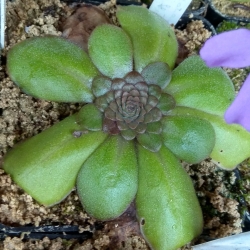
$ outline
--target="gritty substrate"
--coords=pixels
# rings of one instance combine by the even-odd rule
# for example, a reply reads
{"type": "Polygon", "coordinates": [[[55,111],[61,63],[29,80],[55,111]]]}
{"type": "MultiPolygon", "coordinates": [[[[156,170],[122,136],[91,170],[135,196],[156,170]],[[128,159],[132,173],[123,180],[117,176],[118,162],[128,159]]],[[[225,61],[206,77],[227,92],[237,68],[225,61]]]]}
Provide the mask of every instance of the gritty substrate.
{"type": "Polygon", "coordinates": [[[222,0],[211,0],[212,4],[216,7],[216,9],[224,15],[235,17],[239,17],[250,18],[250,3],[246,1],[240,1],[222,0]]]}
{"type": "MultiPolygon", "coordinates": [[[[38,133],[71,114],[76,112],[82,106],[79,104],[55,103],[36,99],[26,95],[8,78],[5,67],[7,50],[16,43],[30,37],[48,34],[61,35],[60,26],[62,21],[72,13],[72,8],[59,0],[18,0],[7,3],[7,11],[6,48],[2,53],[0,71],[0,159],[1,163],[5,152],[17,143],[38,133]]],[[[81,232],[88,231],[93,233],[93,237],[87,241],[81,242],[74,240],[69,241],[60,239],[50,240],[46,237],[42,240],[22,240],[22,238],[12,238],[8,237],[0,243],[0,249],[28,249],[80,249],[84,250],[91,249],[148,249],[144,239],[138,234],[138,226],[134,213],[133,206],[126,216],[111,222],[98,222],[83,211],[75,190],[61,203],[49,208],[40,205],[13,183],[9,176],[0,168],[0,223],[10,226],[33,224],[37,226],[55,224],[62,224],[79,225],[81,232]]],[[[235,183],[236,178],[234,172],[228,172],[218,169],[209,159],[198,165],[183,164],[193,180],[204,214],[204,234],[182,249],[190,249],[191,245],[241,232],[241,216],[239,212],[238,197],[240,193],[238,187],[235,183]]],[[[205,29],[200,21],[194,21],[183,31],[176,31],[177,36],[183,45],[184,55],[196,53],[204,42],[211,34],[205,29]]],[[[243,194],[250,190],[248,164],[246,160],[240,168],[244,178],[241,186],[243,194]]],[[[116,23],[115,14],[116,6],[114,1],[101,6],[112,20],[116,23]]],[[[241,72],[234,72],[235,78],[243,81],[241,72]]],[[[250,200],[249,196],[245,195],[247,200],[250,200]]]]}

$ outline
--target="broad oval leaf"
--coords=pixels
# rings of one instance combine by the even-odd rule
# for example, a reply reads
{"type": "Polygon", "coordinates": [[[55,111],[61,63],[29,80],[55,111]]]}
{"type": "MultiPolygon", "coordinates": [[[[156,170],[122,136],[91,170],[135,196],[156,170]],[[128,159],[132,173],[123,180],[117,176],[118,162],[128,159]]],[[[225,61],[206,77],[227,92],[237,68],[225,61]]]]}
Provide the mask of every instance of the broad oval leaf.
{"type": "Polygon", "coordinates": [[[124,77],[128,72],[132,71],[133,67],[133,62],[132,45],[130,40],[126,33],[120,28],[113,25],[105,24],[95,28],[91,35],[89,39],[88,46],[89,54],[92,60],[102,74],[111,78],[115,78],[124,77]]]}
{"type": "Polygon", "coordinates": [[[162,132],[163,142],[165,146],[169,149],[180,159],[185,161],[189,163],[197,163],[203,160],[208,157],[211,153],[214,147],[215,143],[215,133],[212,125],[206,120],[195,117],[182,115],[176,116],[169,116],[165,117],[161,120],[162,124],[162,132]]]}
{"type": "Polygon", "coordinates": [[[171,111],[171,115],[190,115],[191,117],[195,116],[202,119],[205,119],[210,122],[214,129],[215,133],[215,145],[210,155],[213,161],[220,167],[230,170],[234,169],[237,165],[250,156],[250,133],[241,126],[236,124],[227,124],[224,120],[224,118],[216,115],[214,115],[197,110],[191,108],[181,107],[177,107],[171,111]]]}
{"type": "Polygon", "coordinates": [[[145,8],[140,7],[130,5],[132,6],[127,6],[119,7],[117,14],[117,17],[122,27],[127,33],[130,37],[132,41],[133,47],[134,59],[135,71],[141,72],[149,63],[158,62],[164,62],[168,64],[172,68],[174,67],[177,56],[178,50],[178,46],[176,38],[173,30],[171,26],[161,17],[155,13],[145,8]]]}
{"type": "Polygon", "coordinates": [[[86,53],[82,49],[70,42],[60,37],[47,36],[49,37],[37,37],[28,39],[16,45],[8,52],[7,65],[8,72],[11,78],[25,93],[41,99],[62,102],[90,102],[94,99],[91,90],[92,79],[98,74],[98,72],[86,53]]]}
{"type": "Polygon", "coordinates": [[[141,230],[142,233],[153,250],[175,250],[180,247],[189,242],[201,233],[203,225],[202,213],[190,178],[173,154],[167,148],[162,147],[160,151],[156,153],[151,152],[138,145],[139,176],[138,189],[136,200],[136,208],[141,230]]]}
{"type": "Polygon", "coordinates": [[[88,159],[83,165],[78,175],[77,182],[77,190],[84,209],[91,215],[97,219],[106,220],[117,217],[123,213],[134,199],[137,189],[138,175],[136,154],[135,151],[134,142],[124,140],[120,135],[109,137],[88,159]]]}
{"type": "Polygon", "coordinates": [[[105,139],[108,136],[102,132],[91,132],[81,135],[80,127],[77,123],[75,114],[56,124],[48,129],[22,143],[18,144],[8,153],[4,159],[4,169],[13,179],[17,184],[41,204],[49,206],[58,203],[68,195],[75,186],[78,172],[83,163],[96,149],[105,139]]]}
{"type": "Polygon", "coordinates": [[[210,113],[218,115],[223,115],[228,106],[230,105],[235,96],[235,93],[233,85],[230,79],[224,71],[220,68],[210,68],[206,66],[202,59],[198,56],[193,56],[188,58],[179,65],[172,73],[172,79],[169,85],[165,89],[165,91],[173,96],[176,102],[176,106],[184,106],[204,111],[210,113]]]}

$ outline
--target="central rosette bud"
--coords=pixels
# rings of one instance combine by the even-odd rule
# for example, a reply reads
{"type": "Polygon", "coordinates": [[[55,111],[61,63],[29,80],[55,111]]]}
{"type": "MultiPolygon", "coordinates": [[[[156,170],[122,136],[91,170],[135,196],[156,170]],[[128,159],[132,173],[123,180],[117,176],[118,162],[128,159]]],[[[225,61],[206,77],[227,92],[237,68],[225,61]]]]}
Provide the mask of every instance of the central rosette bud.
{"type": "Polygon", "coordinates": [[[103,131],[112,134],[120,134],[127,140],[131,140],[137,137],[137,140],[146,147],[145,144],[147,144],[151,141],[160,141],[158,144],[161,145],[161,141],[160,135],[162,128],[160,120],[165,114],[175,106],[175,102],[172,96],[162,91],[162,87],[165,87],[169,82],[171,78],[171,73],[167,65],[163,63],[154,63],[149,65],[143,70],[141,74],[135,71],[130,72],[123,78],[117,78],[111,79],[104,76],[99,76],[94,79],[92,85],[92,89],[93,93],[96,97],[95,102],[96,107],[103,113],[103,123],[102,127],[103,131]],[[158,73],[154,69],[158,69],[158,73]]]}
{"type": "MultiPolygon", "coordinates": [[[[114,90],[114,100],[110,103],[109,107],[105,111],[105,117],[109,119],[117,122],[119,130],[123,130],[128,128],[135,129],[139,124],[139,123],[144,121],[144,116],[146,113],[144,106],[146,105],[148,94],[148,89],[147,84],[144,83],[142,78],[141,81],[134,84],[128,83],[125,78],[124,80],[119,79],[115,79],[112,83],[111,88],[115,87],[118,80],[121,88],[114,90]]],[[[139,77],[139,74],[136,72],[132,72],[127,76],[136,81],[136,76],[139,77]]]]}
{"type": "MultiPolygon", "coordinates": [[[[122,131],[130,129],[134,130],[138,133],[143,133],[146,129],[146,122],[145,118],[146,114],[154,108],[158,102],[157,98],[149,94],[149,89],[147,85],[144,80],[139,73],[135,72],[131,72],[123,79],[115,79],[112,81],[111,88],[114,94],[114,98],[105,110],[105,118],[117,122],[118,130],[122,131]],[[154,99],[154,101],[150,103],[147,101],[154,99]]],[[[160,120],[161,116],[161,112],[159,110],[155,110],[158,114],[158,118],[155,120],[160,120]]],[[[130,133],[131,135],[135,136],[135,133],[130,133]]],[[[158,88],[157,86],[154,87],[158,88]]]]}

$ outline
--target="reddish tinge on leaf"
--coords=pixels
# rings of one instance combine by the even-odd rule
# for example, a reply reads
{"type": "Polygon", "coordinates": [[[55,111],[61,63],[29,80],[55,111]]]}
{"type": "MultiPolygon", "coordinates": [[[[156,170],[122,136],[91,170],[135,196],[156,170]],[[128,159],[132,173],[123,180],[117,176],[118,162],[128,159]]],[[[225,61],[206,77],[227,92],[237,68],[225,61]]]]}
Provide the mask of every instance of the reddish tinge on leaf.
{"type": "Polygon", "coordinates": [[[76,9],[76,10],[73,14],[73,15],[68,18],[67,19],[63,25],[63,32],[62,36],[66,38],[76,44],[82,48],[87,52],[88,50],[88,40],[91,33],[97,26],[106,23],[111,23],[109,19],[106,15],[103,10],[93,5],[85,4],[81,7],[76,9]]]}

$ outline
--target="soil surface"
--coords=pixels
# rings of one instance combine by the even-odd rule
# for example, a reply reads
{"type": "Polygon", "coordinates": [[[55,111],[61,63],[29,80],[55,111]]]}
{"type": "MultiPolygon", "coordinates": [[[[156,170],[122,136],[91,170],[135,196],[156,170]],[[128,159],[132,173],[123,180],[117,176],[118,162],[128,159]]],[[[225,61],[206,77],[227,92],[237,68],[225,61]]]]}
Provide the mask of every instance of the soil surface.
{"type": "Polygon", "coordinates": [[[250,18],[250,2],[245,1],[243,2],[239,1],[221,0],[211,0],[212,4],[214,5],[216,9],[224,15],[236,17],[239,17],[250,18]]]}
{"type": "MultiPolygon", "coordinates": [[[[77,112],[82,104],[57,103],[36,99],[25,94],[10,80],[6,71],[6,55],[9,49],[15,44],[30,37],[50,34],[60,36],[62,33],[61,24],[73,11],[75,5],[69,5],[58,0],[16,0],[7,2],[6,48],[2,52],[0,70],[0,162],[2,162],[5,153],[17,143],[26,139],[42,131],[71,114],[77,112]]],[[[83,210],[75,190],[61,203],[49,208],[40,205],[21,189],[13,183],[11,179],[0,167],[0,223],[10,226],[20,226],[32,224],[36,226],[49,225],[79,225],[79,232],[87,232],[91,234],[87,241],[69,240],[59,238],[51,240],[46,237],[40,240],[26,240],[24,234],[20,237],[6,237],[0,244],[0,249],[12,250],[45,249],[77,249],[81,250],[96,249],[149,249],[139,232],[133,204],[124,215],[114,221],[106,222],[99,222],[89,216],[83,210]]],[[[236,178],[235,172],[227,172],[216,167],[208,158],[199,164],[191,165],[182,163],[192,179],[204,214],[204,230],[203,235],[181,249],[189,249],[195,244],[241,232],[242,214],[248,207],[250,203],[250,195],[246,194],[250,191],[250,179],[249,164],[247,160],[239,166],[242,179],[239,183],[236,178]],[[248,203],[242,206],[239,202],[243,195],[248,203]]],[[[183,53],[178,62],[187,56],[198,53],[201,46],[210,36],[210,32],[203,28],[203,24],[199,21],[194,21],[188,25],[184,31],[175,30],[183,53]]],[[[105,11],[112,22],[117,23],[115,16],[116,6],[115,0],[99,6],[105,11]]],[[[242,71],[229,71],[236,86],[240,87],[246,76],[242,75],[242,71]]]]}

